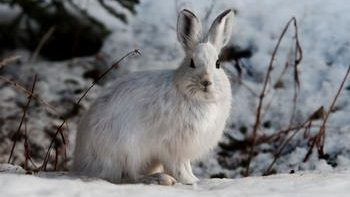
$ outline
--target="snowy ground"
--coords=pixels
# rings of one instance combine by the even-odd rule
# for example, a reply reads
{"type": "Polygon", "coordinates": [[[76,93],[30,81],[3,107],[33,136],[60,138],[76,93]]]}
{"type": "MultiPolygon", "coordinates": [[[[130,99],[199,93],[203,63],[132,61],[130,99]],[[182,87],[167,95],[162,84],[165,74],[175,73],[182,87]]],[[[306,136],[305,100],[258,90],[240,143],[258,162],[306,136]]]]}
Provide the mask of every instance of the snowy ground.
{"type": "MultiPolygon", "coordinates": [[[[298,21],[300,41],[303,48],[304,58],[299,68],[301,84],[297,110],[297,121],[302,121],[316,109],[322,105],[327,109],[344,75],[350,60],[350,13],[350,5],[347,0],[324,1],[320,0],[301,1],[297,3],[293,0],[276,0],[266,1],[244,0],[204,1],[195,0],[161,1],[143,0],[138,8],[138,14],[130,17],[130,24],[126,26],[102,11],[90,0],[82,1],[83,6],[107,24],[113,30],[113,34],[108,38],[101,52],[108,62],[120,57],[135,48],[139,48],[143,56],[132,58],[122,64],[119,73],[148,69],[175,68],[182,58],[181,48],[176,39],[175,27],[177,11],[186,7],[198,14],[205,24],[209,25],[213,18],[224,9],[235,8],[237,12],[231,44],[244,48],[252,48],[253,54],[252,58],[242,60],[247,65],[241,78],[253,91],[259,93],[271,54],[280,33],[288,20],[294,15],[298,21]],[[212,13],[206,21],[205,13],[213,7],[212,13]]],[[[280,175],[260,178],[202,181],[192,190],[190,186],[177,186],[173,188],[122,185],[116,186],[103,181],[82,181],[69,178],[52,179],[21,175],[1,174],[0,180],[3,185],[1,193],[16,195],[10,192],[42,192],[41,195],[48,195],[52,191],[46,188],[60,188],[54,191],[63,196],[63,188],[76,193],[90,191],[94,194],[101,192],[105,194],[134,194],[152,192],[154,187],[161,194],[192,194],[196,192],[206,195],[222,194],[255,196],[268,195],[276,196],[297,194],[303,196],[309,194],[341,196],[350,193],[350,172],[346,170],[350,165],[350,105],[349,101],[350,85],[348,81],[327,126],[327,135],[325,149],[329,159],[320,159],[314,153],[306,164],[302,161],[308,150],[308,141],[304,139],[303,132],[294,138],[274,166],[274,173],[287,173],[293,169],[298,175],[280,175]],[[299,175],[304,171],[313,171],[318,173],[299,175]],[[345,170],[342,174],[333,170],[345,170]],[[24,184],[31,185],[24,188],[24,184]]],[[[73,104],[82,91],[92,82],[91,78],[83,77],[85,73],[95,68],[103,70],[106,65],[97,58],[93,57],[53,63],[44,61],[30,64],[26,62],[28,52],[21,52],[22,64],[7,66],[4,77],[11,77],[30,86],[33,73],[37,73],[39,78],[37,90],[44,99],[54,105],[58,111],[64,113],[71,110],[73,104]]],[[[6,162],[9,154],[10,136],[17,128],[26,98],[23,93],[10,86],[0,85],[0,162],[6,162]]],[[[257,98],[244,87],[233,82],[233,92],[234,98],[232,114],[226,131],[237,140],[244,140],[250,135],[255,118],[257,98]]],[[[198,176],[206,178],[218,174],[231,178],[241,177],[244,170],[244,161],[247,155],[242,151],[224,152],[218,147],[206,158],[195,165],[195,172],[198,176]]],[[[265,134],[271,134],[286,126],[290,118],[291,100],[293,92],[292,71],[284,79],[285,89],[277,90],[271,89],[264,106],[271,103],[263,121],[267,126],[260,131],[265,134]]],[[[62,121],[35,104],[29,112],[28,128],[33,152],[38,164],[44,154],[55,127],[62,121]]],[[[252,175],[261,175],[273,159],[274,151],[277,145],[265,143],[257,147],[258,153],[252,162],[252,175]]],[[[276,60],[272,78],[273,84],[283,68],[292,45],[290,33],[282,44],[276,60]]],[[[80,113],[71,117],[69,135],[70,141],[69,154],[74,146],[75,127],[80,113]]],[[[101,89],[101,85],[97,85],[82,104],[82,110],[86,109],[101,89]]],[[[23,144],[16,146],[15,163],[23,165],[23,144]]],[[[224,65],[235,74],[231,61],[224,65]]],[[[319,120],[310,135],[318,131],[319,120]]]]}
{"type": "Polygon", "coordinates": [[[255,196],[284,197],[293,196],[304,197],[321,197],[326,196],[331,197],[335,196],[340,197],[350,196],[350,171],[343,171],[331,173],[310,173],[288,174],[282,174],[265,177],[253,177],[234,179],[204,179],[194,185],[185,185],[177,184],[171,187],[154,185],[116,185],[102,180],[94,179],[81,179],[57,173],[50,173],[35,175],[30,175],[18,174],[18,168],[16,172],[8,173],[1,172],[0,177],[0,196],[5,197],[16,197],[20,196],[33,197],[52,197],[89,196],[102,196],[107,197],[112,196],[116,196],[120,197],[125,196],[129,197],[138,196],[149,196],[153,197],[160,196],[178,197],[207,196],[238,196],[251,197],[255,196]]]}

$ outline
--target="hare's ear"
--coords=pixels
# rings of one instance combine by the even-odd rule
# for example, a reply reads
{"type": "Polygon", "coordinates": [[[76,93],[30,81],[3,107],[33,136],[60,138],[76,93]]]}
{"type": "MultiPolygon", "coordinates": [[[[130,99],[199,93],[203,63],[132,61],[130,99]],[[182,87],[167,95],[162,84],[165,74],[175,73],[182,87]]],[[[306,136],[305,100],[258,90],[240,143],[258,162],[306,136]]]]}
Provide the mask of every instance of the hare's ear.
{"type": "Polygon", "coordinates": [[[200,42],[201,36],[202,26],[201,28],[201,23],[197,17],[190,11],[186,9],[183,9],[179,14],[177,24],[177,36],[179,41],[185,50],[186,51],[191,50],[200,42]]]}
{"type": "Polygon", "coordinates": [[[213,23],[210,29],[208,34],[207,41],[214,45],[218,50],[219,51],[227,44],[231,36],[232,30],[232,26],[234,15],[234,11],[230,9],[225,11],[216,18],[213,23]]]}

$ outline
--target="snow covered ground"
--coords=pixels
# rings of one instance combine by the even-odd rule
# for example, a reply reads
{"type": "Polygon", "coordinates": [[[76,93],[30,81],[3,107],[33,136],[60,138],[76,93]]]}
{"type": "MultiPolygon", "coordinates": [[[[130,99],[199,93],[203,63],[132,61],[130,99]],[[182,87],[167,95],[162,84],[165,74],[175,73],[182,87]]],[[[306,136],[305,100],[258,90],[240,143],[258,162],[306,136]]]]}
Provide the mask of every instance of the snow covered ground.
{"type": "MultiPolygon", "coordinates": [[[[350,193],[350,171],[342,171],[330,173],[315,173],[282,174],[265,177],[253,177],[234,179],[204,179],[194,185],[185,185],[177,184],[171,187],[154,185],[143,185],[139,184],[133,185],[116,185],[103,180],[72,177],[58,173],[48,173],[36,175],[25,175],[19,173],[12,169],[12,173],[6,173],[2,172],[0,175],[0,196],[5,197],[17,197],[21,196],[32,197],[62,197],[85,196],[123,197],[146,196],[155,197],[159,196],[176,197],[190,197],[199,196],[203,197],[210,196],[226,196],[230,197],[234,196],[255,197],[253,196],[286,197],[293,196],[304,197],[347,197],[350,193]]],[[[13,169],[13,166],[8,168],[13,169]]]]}

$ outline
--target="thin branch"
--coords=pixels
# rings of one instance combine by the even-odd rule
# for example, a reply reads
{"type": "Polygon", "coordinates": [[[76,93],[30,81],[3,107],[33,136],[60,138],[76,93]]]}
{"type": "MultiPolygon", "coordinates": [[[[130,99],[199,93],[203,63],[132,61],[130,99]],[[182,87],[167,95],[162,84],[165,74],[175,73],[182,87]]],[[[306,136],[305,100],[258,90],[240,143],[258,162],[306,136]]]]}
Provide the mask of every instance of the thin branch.
{"type": "MultiPolygon", "coordinates": [[[[140,54],[139,50],[138,49],[132,50],[134,51],[129,52],[117,61],[114,63],[104,72],[95,80],[94,80],[89,88],[87,88],[80,98],[78,100],[76,103],[76,104],[80,104],[80,103],[85,96],[86,98],[87,93],[91,90],[94,85],[106,75],[113,69],[118,67],[120,63],[121,62],[126,58],[132,55],[140,54]]],[[[48,162],[50,157],[50,153],[56,139],[59,133],[61,133],[62,138],[64,139],[62,132],[62,129],[65,124],[68,121],[64,120],[63,121],[59,126],[57,129],[55,134],[52,139],[48,149],[45,156],[44,160],[40,168],[42,170],[46,170],[48,162]]]]}
{"type": "MultiPolygon", "coordinates": [[[[8,83],[18,89],[24,92],[29,96],[27,97],[31,97],[43,104],[46,108],[48,110],[52,112],[58,116],[60,116],[58,112],[56,111],[55,107],[51,105],[46,101],[45,100],[40,98],[38,94],[35,94],[35,93],[28,90],[22,85],[9,79],[0,76],[0,80],[1,80],[8,83]]],[[[66,154],[66,146],[67,144],[63,133],[61,132],[60,131],[61,137],[65,146],[65,158],[67,157],[66,154]]],[[[30,156],[30,155],[27,155],[29,160],[36,169],[37,167],[37,165],[35,164],[30,156]]],[[[65,120],[66,127],[68,128],[68,122],[69,121],[65,120]]],[[[28,153],[29,154],[29,151],[28,153]]]]}
{"type": "Polygon", "coordinates": [[[298,26],[296,20],[293,21],[295,32],[295,36],[294,34],[295,40],[295,49],[293,66],[294,70],[294,93],[293,98],[292,115],[290,119],[290,126],[294,121],[295,115],[297,102],[298,96],[300,89],[300,80],[299,76],[298,67],[303,57],[303,53],[302,48],[300,44],[298,32],[298,26]]]}
{"type": "Polygon", "coordinates": [[[11,56],[4,59],[0,61],[0,69],[1,69],[7,65],[14,62],[18,61],[21,57],[22,56],[15,55],[13,56],[11,56]]]}
{"type": "MultiPolygon", "coordinates": [[[[280,157],[283,151],[289,143],[301,129],[305,129],[304,134],[305,138],[308,138],[307,133],[310,133],[311,127],[313,127],[312,123],[314,120],[318,120],[323,117],[324,117],[324,110],[323,106],[321,106],[308,117],[306,121],[305,121],[301,124],[294,127],[289,126],[289,128],[283,131],[284,130],[282,130],[278,132],[277,133],[277,137],[280,137],[282,135],[287,136],[290,132],[294,131],[286,140],[282,141],[281,145],[278,147],[277,151],[274,155],[274,159],[273,160],[266,170],[265,169],[264,175],[266,175],[270,174],[272,168],[277,161],[280,157]]],[[[269,137],[271,138],[276,137],[276,135],[273,135],[269,137]]]]}
{"type": "MultiPolygon", "coordinates": [[[[326,125],[328,120],[331,113],[334,108],[336,101],[337,101],[340,94],[343,89],[345,83],[349,75],[350,71],[350,64],[348,68],[348,69],[341,83],[340,87],[339,87],[335,96],[328,110],[325,115],[325,117],[320,128],[319,133],[316,137],[316,143],[318,147],[318,151],[320,156],[323,156],[324,154],[324,146],[326,135],[326,125]]],[[[311,150],[314,147],[310,147],[311,150]]]]}
{"type": "Polygon", "coordinates": [[[15,147],[16,147],[17,139],[20,133],[21,128],[24,120],[25,120],[27,111],[28,111],[29,106],[32,99],[32,96],[30,96],[34,93],[35,86],[37,81],[37,76],[35,73],[34,79],[31,90],[31,95],[29,95],[27,102],[23,110],[23,114],[19,125],[16,132],[13,137],[13,143],[11,148],[10,155],[8,159],[8,163],[10,163],[12,158],[15,147]]]}
{"type": "Polygon", "coordinates": [[[325,116],[325,118],[322,124],[321,128],[323,132],[322,137],[323,135],[322,140],[322,146],[324,143],[325,135],[324,131],[325,133],[325,126],[331,113],[334,108],[336,101],[337,101],[340,94],[343,89],[345,83],[349,75],[350,71],[350,65],[349,65],[348,69],[341,83],[340,87],[339,87],[337,92],[328,110],[325,116]]]}
{"type": "Polygon", "coordinates": [[[30,63],[34,62],[37,58],[38,54],[39,54],[42,48],[52,35],[54,32],[56,28],[55,26],[52,26],[44,35],[41,39],[33,54],[30,59],[29,62],[30,63]]]}
{"type": "MultiPolygon", "coordinates": [[[[50,154],[51,150],[57,137],[58,133],[61,133],[62,136],[62,128],[63,126],[66,122],[66,120],[63,120],[63,121],[59,127],[58,127],[54,136],[52,139],[48,149],[44,158],[44,160],[40,168],[40,170],[42,170],[46,171],[48,160],[49,162],[50,154]]],[[[64,137],[63,138],[64,140],[64,137]]]]}
{"type": "Polygon", "coordinates": [[[24,154],[25,158],[24,169],[27,170],[28,170],[28,160],[30,156],[29,155],[29,147],[28,142],[27,127],[27,120],[25,120],[24,124],[25,128],[24,133],[24,154]]]}
{"type": "Polygon", "coordinates": [[[252,143],[249,152],[246,169],[244,174],[245,176],[249,176],[250,172],[250,166],[254,153],[254,149],[256,142],[258,130],[260,127],[261,117],[261,113],[263,104],[264,96],[265,98],[268,83],[270,80],[270,76],[273,69],[273,65],[275,58],[276,55],[282,40],[290,25],[290,23],[294,21],[296,24],[296,20],[293,16],[288,22],[284,28],[280,36],[271,56],[270,62],[266,73],[262,90],[259,97],[259,101],[258,106],[256,110],[256,120],[253,128],[252,137],[252,143]]]}
{"type": "Polygon", "coordinates": [[[230,72],[230,76],[231,75],[236,79],[238,79],[239,84],[246,88],[252,95],[258,98],[259,96],[249,85],[244,82],[240,76],[235,74],[236,73],[230,72]]]}
{"type": "Polygon", "coordinates": [[[53,112],[57,114],[55,115],[58,115],[58,113],[54,106],[53,106],[43,99],[40,98],[38,94],[34,94],[30,91],[28,90],[22,85],[19,82],[13,81],[4,77],[0,76],[0,80],[5,82],[13,86],[19,90],[27,94],[27,96],[29,96],[33,97],[33,98],[41,103],[53,112]]]}
{"type": "Polygon", "coordinates": [[[286,147],[289,143],[302,128],[303,128],[306,130],[310,130],[310,129],[312,126],[312,120],[308,120],[303,124],[295,128],[289,130],[289,132],[294,130],[294,131],[287,139],[283,141],[277,150],[278,151],[274,154],[274,158],[273,160],[268,167],[264,173],[264,175],[266,175],[270,174],[272,168],[277,161],[280,157],[282,153],[282,152],[286,147]]]}
{"type": "Polygon", "coordinates": [[[124,60],[126,58],[131,55],[140,55],[140,53],[139,49],[136,49],[126,54],[120,59],[114,63],[104,72],[95,80],[92,83],[90,87],[85,90],[83,94],[78,100],[76,104],[80,104],[80,103],[82,100],[87,94],[94,85],[107,74],[113,69],[118,67],[120,62],[124,60]]]}

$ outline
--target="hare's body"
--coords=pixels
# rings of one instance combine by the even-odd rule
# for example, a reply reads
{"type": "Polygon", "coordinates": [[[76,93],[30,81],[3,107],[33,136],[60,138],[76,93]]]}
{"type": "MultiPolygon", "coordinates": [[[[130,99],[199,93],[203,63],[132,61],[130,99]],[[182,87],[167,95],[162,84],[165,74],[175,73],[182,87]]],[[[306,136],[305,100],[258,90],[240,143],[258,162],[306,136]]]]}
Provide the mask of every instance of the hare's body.
{"type": "MultiPolygon", "coordinates": [[[[197,179],[191,171],[190,161],[199,157],[215,146],[219,140],[224,129],[226,120],[229,114],[231,102],[231,90],[229,81],[223,69],[214,68],[218,55],[217,48],[209,43],[198,43],[190,48],[192,54],[187,54],[181,66],[176,70],[147,71],[132,73],[117,79],[92,106],[81,120],[78,130],[73,168],[79,174],[104,178],[113,182],[136,181],[145,176],[150,175],[160,170],[172,176],[182,183],[194,183],[197,179]]],[[[189,12],[185,10],[184,17],[192,17],[189,12]]],[[[226,12],[225,16],[231,13],[226,12]]]]}
{"type": "MultiPolygon", "coordinates": [[[[185,164],[207,152],[211,148],[216,145],[221,136],[230,108],[230,86],[227,78],[223,72],[220,81],[220,93],[214,101],[203,101],[193,100],[180,92],[174,87],[174,71],[139,72],[133,73],[118,80],[111,86],[103,96],[99,98],[81,121],[77,138],[75,161],[75,169],[83,174],[105,178],[114,182],[120,182],[122,178],[137,180],[140,175],[148,175],[155,164],[163,164],[165,169],[174,176],[179,164],[185,164]]],[[[194,181],[187,177],[175,177],[186,182],[194,181]]]]}

